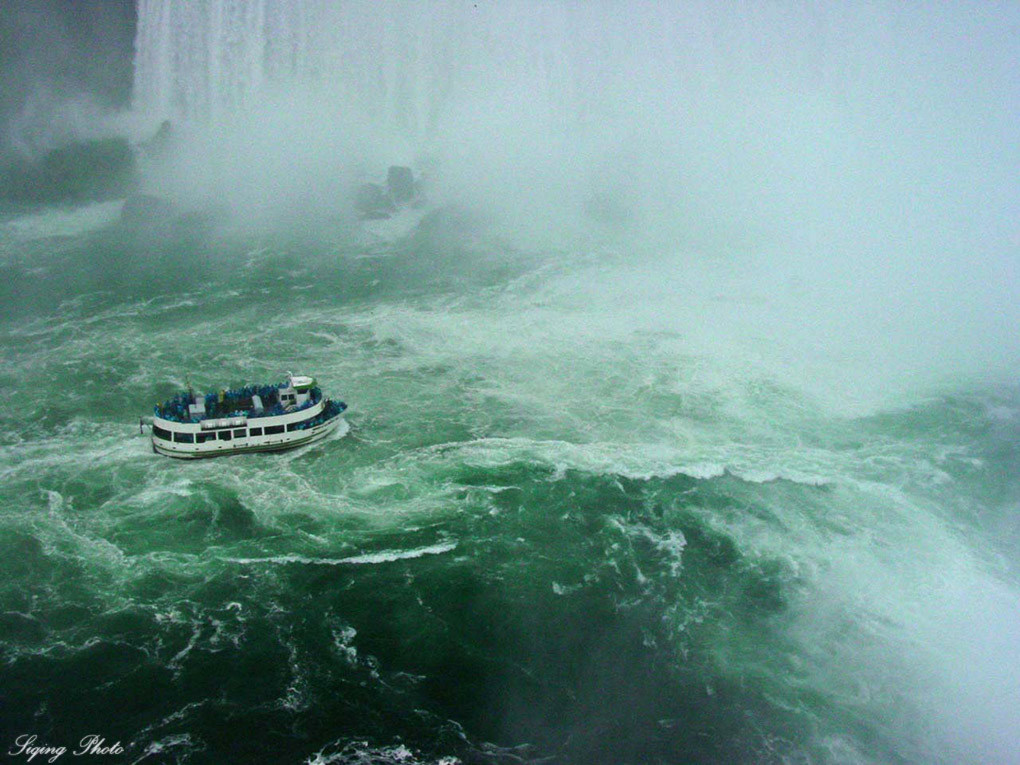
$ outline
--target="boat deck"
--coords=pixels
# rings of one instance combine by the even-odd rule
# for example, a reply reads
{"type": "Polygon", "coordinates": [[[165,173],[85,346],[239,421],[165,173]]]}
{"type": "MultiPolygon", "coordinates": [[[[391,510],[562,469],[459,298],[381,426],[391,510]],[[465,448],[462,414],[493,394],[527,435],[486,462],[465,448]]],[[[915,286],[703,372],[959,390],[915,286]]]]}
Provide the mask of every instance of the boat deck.
{"type": "Polygon", "coordinates": [[[322,401],[321,388],[312,387],[308,401],[301,405],[286,410],[281,402],[279,392],[287,383],[277,385],[259,386],[245,386],[241,388],[207,393],[200,399],[204,408],[197,412],[192,405],[193,396],[188,391],[181,392],[154,408],[155,415],[170,422],[189,423],[199,423],[206,420],[240,417],[255,418],[281,415],[309,408],[322,401]]]}

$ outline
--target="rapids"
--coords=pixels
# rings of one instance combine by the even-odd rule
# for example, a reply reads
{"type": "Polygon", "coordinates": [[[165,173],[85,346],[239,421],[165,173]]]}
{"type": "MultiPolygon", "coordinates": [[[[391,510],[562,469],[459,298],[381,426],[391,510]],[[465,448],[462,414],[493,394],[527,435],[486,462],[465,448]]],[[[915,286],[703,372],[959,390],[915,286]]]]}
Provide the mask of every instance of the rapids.
{"type": "Polygon", "coordinates": [[[460,4],[183,3],[140,0],[133,125],[173,119],[179,145],[173,156],[144,159],[143,189],[212,216],[154,230],[119,223],[120,202],[3,213],[0,236],[0,743],[35,734],[41,744],[72,747],[87,734],[121,744],[125,754],[92,760],[140,763],[1004,763],[1020,761],[1020,416],[1015,217],[1014,79],[993,53],[1018,49],[1001,35],[997,12],[716,9],[714,4],[553,6],[460,4]],[[311,375],[349,406],[347,431],[305,450],[182,463],[153,455],[137,419],[189,381],[201,389],[277,379],[287,370],[311,375]],[[367,243],[340,201],[355,181],[397,160],[432,167],[432,210],[409,236],[367,243]],[[962,95],[945,84],[964,75],[977,84],[962,95]],[[990,47],[974,50],[957,23],[990,47]]]}

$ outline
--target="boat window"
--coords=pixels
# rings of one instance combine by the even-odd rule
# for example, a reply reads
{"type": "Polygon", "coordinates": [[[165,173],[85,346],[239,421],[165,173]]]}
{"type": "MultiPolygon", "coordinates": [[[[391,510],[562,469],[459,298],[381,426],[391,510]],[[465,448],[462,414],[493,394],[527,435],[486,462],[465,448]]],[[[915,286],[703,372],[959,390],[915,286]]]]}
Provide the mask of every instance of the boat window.
{"type": "Polygon", "coordinates": [[[231,431],[227,430],[220,430],[218,436],[219,440],[229,441],[232,438],[231,431]]]}
{"type": "Polygon", "coordinates": [[[196,443],[203,443],[209,440],[215,440],[215,433],[195,433],[195,439],[196,443]]]}
{"type": "Polygon", "coordinates": [[[153,424],[152,427],[152,432],[154,436],[161,439],[169,441],[173,438],[171,432],[157,425],[153,424]]]}
{"type": "Polygon", "coordinates": [[[245,437],[245,430],[243,429],[233,430],[233,436],[236,438],[241,438],[245,437]]]}
{"type": "Polygon", "coordinates": [[[190,433],[176,432],[174,434],[174,441],[180,443],[194,443],[194,434],[190,433]]]}
{"type": "Polygon", "coordinates": [[[256,428],[249,428],[249,436],[262,436],[262,427],[256,428]]]}
{"type": "Polygon", "coordinates": [[[269,426],[264,429],[265,435],[269,435],[276,434],[284,432],[284,427],[282,424],[277,426],[269,426]]]}

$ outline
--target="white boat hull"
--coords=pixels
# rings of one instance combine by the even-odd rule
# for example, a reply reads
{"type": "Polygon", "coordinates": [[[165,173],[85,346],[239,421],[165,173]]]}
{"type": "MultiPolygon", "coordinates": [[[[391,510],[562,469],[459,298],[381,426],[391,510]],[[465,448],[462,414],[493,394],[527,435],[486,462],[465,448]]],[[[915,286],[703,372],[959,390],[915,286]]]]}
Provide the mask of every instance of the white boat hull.
{"type": "Polygon", "coordinates": [[[181,459],[195,459],[245,453],[279,451],[305,446],[322,440],[331,434],[344,419],[341,413],[326,421],[307,429],[268,434],[264,434],[264,430],[273,427],[274,421],[281,418],[261,418],[247,421],[250,426],[258,425],[263,434],[259,435],[250,435],[250,429],[246,427],[232,428],[230,440],[212,439],[203,443],[182,443],[155,435],[155,430],[151,440],[154,453],[181,459]],[[242,436],[236,435],[242,430],[246,433],[242,436]]]}

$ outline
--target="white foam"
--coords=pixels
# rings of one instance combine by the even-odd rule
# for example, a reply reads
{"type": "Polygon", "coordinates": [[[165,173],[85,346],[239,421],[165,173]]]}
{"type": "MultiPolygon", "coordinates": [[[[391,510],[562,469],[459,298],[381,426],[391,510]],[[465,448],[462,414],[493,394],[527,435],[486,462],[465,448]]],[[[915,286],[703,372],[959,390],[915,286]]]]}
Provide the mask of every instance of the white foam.
{"type": "Polygon", "coordinates": [[[0,224],[0,231],[22,241],[29,241],[53,237],[74,237],[109,225],[118,219],[124,204],[124,199],[115,201],[94,203],[70,209],[62,208],[48,210],[9,220],[0,224]]]}
{"type": "Polygon", "coordinates": [[[341,740],[320,750],[306,760],[304,765],[460,765],[461,761],[457,757],[443,756],[438,759],[424,759],[402,743],[392,746],[373,746],[363,740],[341,740]]]}
{"type": "Polygon", "coordinates": [[[151,756],[161,754],[176,747],[191,747],[193,743],[191,735],[187,733],[181,734],[172,734],[147,744],[145,751],[141,757],[133,761],[132,765],[143,762],[151,756]]]}
{"type": "Polygon", "coordinates": [[[449,542],[408,550],[387,550],[342,558],[334,558],[312,557],[295,554],[260,558],[227,558],[231,562],[245,564],[287,564],[328,565],[332,566],[351,565],[368,565],[419,558],[423,556],[443,554],[457,548],[457,542],[449,542]]]}

